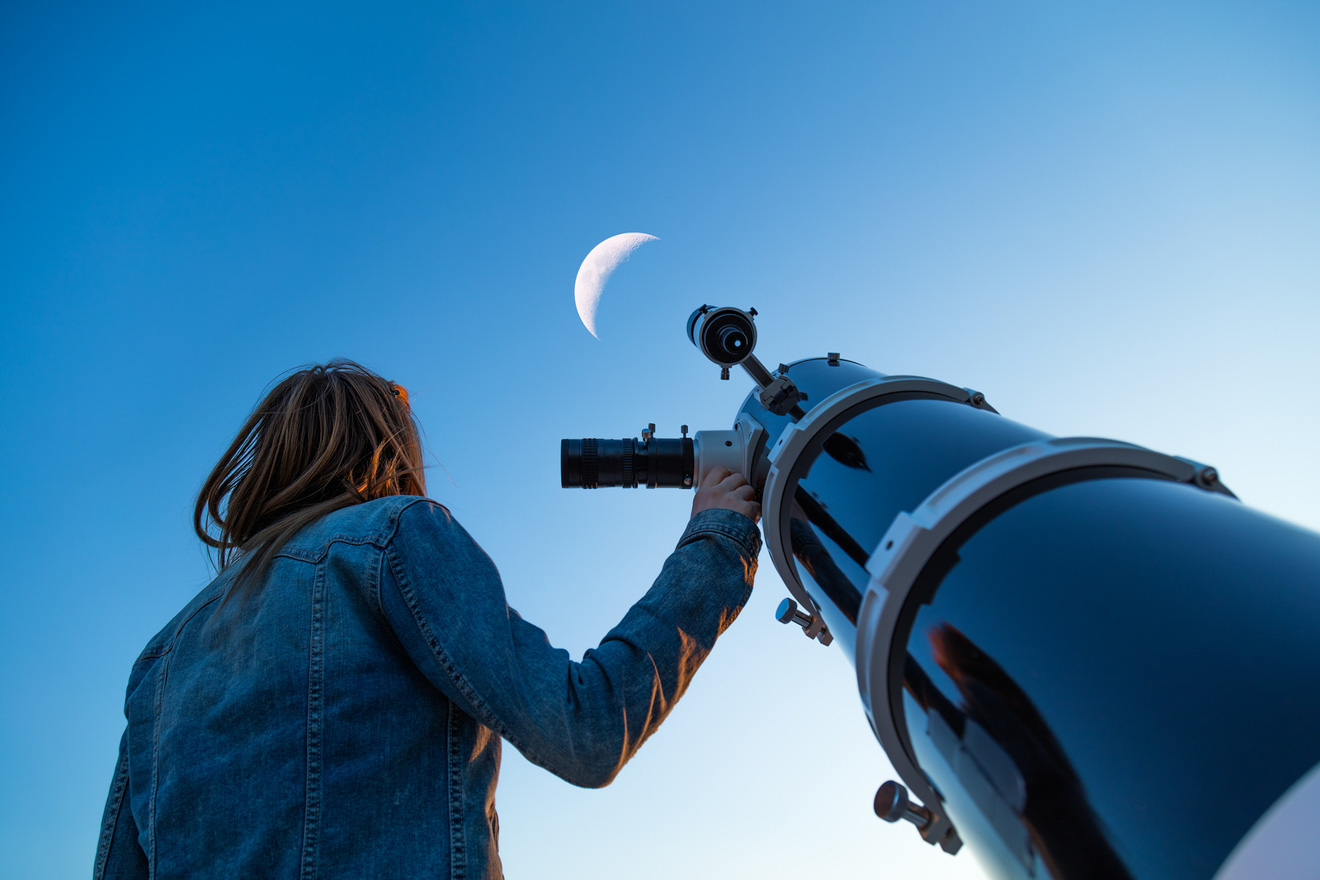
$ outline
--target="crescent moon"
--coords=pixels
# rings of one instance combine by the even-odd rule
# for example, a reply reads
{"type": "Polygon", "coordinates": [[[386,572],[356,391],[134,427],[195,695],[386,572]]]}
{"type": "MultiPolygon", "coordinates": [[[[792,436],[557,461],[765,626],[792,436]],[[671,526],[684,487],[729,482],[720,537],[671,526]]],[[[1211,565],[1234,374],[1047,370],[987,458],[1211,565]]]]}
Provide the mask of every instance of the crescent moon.
{"type": "Polygon", "coordinates": [[[594,247],[585,258],[578,271],[575,284],[575,298],[577,310],[586,329],[599,340],[596,325],[596,316],[604,289],[611,276],[621,263],[629,259],[633,252],[647,242],[659,240],[656,236],[643,233],[625,233],[610,237],[594,247]]]}

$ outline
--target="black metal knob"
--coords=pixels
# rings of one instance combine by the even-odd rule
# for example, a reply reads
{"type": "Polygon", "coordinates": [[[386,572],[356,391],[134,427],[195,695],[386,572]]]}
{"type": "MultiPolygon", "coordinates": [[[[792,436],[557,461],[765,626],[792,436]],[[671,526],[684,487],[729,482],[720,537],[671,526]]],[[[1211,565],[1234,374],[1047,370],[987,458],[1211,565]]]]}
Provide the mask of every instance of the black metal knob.
{"type": "Polygon", "coordinates": [[[878,817],[888,822],[896,822],[900,820],[907,820],[922,829],[933,820],[933,814],[929,809],[912,803],[905,787],[899,783],[891,780],[881,785],[876,794],[874,802],[874,809],[878,817]]]}

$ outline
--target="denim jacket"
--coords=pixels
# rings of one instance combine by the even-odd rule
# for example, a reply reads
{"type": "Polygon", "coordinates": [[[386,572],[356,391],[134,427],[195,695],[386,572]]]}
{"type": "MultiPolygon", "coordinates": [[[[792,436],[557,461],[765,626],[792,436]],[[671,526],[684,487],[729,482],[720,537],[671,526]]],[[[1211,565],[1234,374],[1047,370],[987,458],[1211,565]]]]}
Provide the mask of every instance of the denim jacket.
{"type": "Polygon", "coordinates": [[[420,497],[397,496],[342,509],[306,527],[281,551],[256,590],[222,603],[234,566],[226,570],[150,641],[132,668],[125,701],[127,725],[105,811],[93,876],[171,878],[500,877],[494,792],[502,737],[533,762],[579,786],[604,787],[666,717],[722,631],[732,622],[750,594],[760,539],[752,520],[730,510],[704,510],[691,521],[651,589],[579,663],[508,606],[495,565],[441,505],[420,497]]]}

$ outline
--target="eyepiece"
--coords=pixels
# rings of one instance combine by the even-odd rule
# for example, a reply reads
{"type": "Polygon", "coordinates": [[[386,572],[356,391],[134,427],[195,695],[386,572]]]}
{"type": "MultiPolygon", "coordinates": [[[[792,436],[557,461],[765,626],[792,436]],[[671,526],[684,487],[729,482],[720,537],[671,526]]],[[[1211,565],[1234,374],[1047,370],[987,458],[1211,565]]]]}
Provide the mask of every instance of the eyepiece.
{"type": "Polygon", "coordinates": [[[714,308],[703,305],[690,316],[687,328],[689,338],[709,359],[723,367],[730,367],[741,363],[752,354],[756,341],[756,332],[752,313],[731,307],[714,308]]]}
{"type": "Polygon", "coordinates": [[[561,440],[561,484],[565,489],[578,487],[589,489],[608,487],[637,488],[640,484],[652,488],[692,488],[694,481],[694,449],[692,438],[658,438],[651,435],[647,440],[586,438],[561,440]]]}
{"type": "Polygon", "coordinates": [[[748,343],[747,335],[742,328],[734,325],[727,325],[720,328],[716,334],[721,352],[727,352],[735,356],[746,350],[748,343]]]}

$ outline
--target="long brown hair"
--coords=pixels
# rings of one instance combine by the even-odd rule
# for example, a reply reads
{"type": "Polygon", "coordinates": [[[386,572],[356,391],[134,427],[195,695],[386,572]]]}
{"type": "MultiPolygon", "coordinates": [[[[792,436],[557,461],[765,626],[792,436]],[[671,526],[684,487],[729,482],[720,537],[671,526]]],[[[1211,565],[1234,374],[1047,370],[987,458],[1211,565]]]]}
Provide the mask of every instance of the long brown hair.
{"type": "Polygon", "coordinates": [[[259,403],[206,480],[195,502],[194,527],[202,542],[218,551],[217,567],[223,569],[241,556],[243,563],[229,595],[244,591],[259,579],[281,547],[302,527],[335,510],[389,495],[425,495],[420,435],[409,405],[406,390],[349,359],[340,359],[298,370],[280,381],[259,403]]]}

